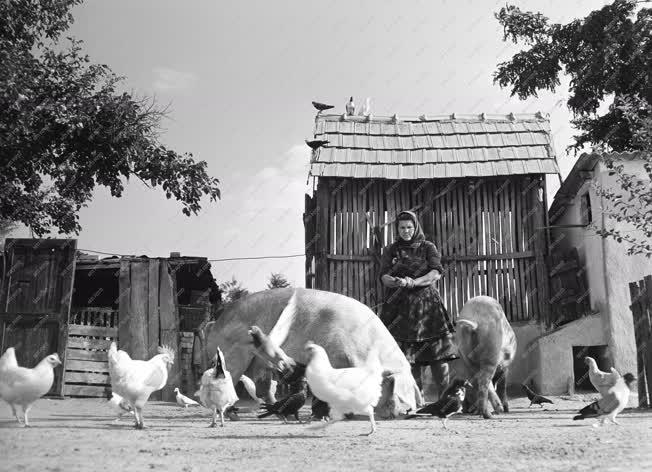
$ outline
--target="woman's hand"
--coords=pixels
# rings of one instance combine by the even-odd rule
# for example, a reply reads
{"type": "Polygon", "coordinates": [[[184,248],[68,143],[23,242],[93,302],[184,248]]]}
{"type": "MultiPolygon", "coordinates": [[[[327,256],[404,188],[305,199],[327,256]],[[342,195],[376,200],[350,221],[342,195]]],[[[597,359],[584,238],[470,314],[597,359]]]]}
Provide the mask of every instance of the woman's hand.
{"type": "Polygon", "coordinates": [[[381,280],[384,286],[389,288],[393,288],[400,287],[400,283],[402,279],[391,276],[387,274],[384,274],[381,278],[381,280]]]}

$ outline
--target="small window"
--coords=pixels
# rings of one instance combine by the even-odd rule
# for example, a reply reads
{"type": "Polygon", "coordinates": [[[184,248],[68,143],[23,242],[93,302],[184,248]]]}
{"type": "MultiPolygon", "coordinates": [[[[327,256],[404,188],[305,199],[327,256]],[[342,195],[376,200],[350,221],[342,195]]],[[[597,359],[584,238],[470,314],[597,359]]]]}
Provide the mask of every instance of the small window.
{"type": "Polygon", "coordinates": [[[586,225],[584,226],[591,224],[592,220],[591,204],[590,197],[589,193],[587,192],[580,197],[580,214],[581,224],[586,225]]]}

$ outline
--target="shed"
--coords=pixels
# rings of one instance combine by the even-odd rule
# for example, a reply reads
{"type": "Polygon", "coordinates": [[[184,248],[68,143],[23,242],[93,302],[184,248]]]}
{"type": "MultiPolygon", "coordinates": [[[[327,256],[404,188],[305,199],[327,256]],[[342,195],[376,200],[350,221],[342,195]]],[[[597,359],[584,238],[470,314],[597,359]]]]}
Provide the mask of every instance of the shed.
{"type": "Polygon", "coordinates": [[[559,174],[551,137],[549,120],[540,115],[460,115],[405,117],[386,117],[331,115],[318,113],[315,119],[314,140],[328,141],[312,151],[310,174],[313,178],[313,194],[305,200],[306,286],[341,293],[357,299],[378,312],[382,302],[382,286],[379,280],[378,265],[382,248],[396,239],[393,222],[398,211],[411,208],[419,215],[427,238],[436,244],[442,254],[445,273],[439,287],[448,309],[455,316],[465,302],[476,295],[485,294],[498,298],[511,322],[533,320],[550,323],[548,272],[546,265],[548,233],[545,174],[559,174]]]}
{"type": "Polygon", "coordinates": [[[135,359],[148,359],[157,353],[157,345],[166,344],[174,348],[178,355],[171,370],[168,384],[161,394],[152,397],[174,400],[173,388],[178,385],[187,390],[195,388],[194,379],[190,378],[191,345],[185,346],[182,331],[191,331],[211,316],[211,309],[219,303],[219,290],[210,272],[210,263],[203,257],[181,257],[175,252],[168,258],[156,258],[128,256],[101,259],[76,251],[76,240],[8,239],[5,247],[6,269],[2,273],[0,292],[0,351],[15,345],[19,364],[32,367],[48,352],[58,352],[63,363],[62,369],[55,369],[56,381],[51,394],[70,396],[104,396],[110,384],[106,351],[113,340],[135,359]]]}

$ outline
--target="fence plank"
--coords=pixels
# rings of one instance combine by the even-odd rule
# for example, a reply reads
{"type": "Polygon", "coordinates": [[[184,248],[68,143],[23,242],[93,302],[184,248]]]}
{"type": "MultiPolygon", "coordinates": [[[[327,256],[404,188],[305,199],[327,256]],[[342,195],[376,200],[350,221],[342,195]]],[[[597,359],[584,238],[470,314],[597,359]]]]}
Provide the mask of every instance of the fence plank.
{"type": "Polygon", "coordinates": [[[118,327],[108,327],[94,326],[82,325],[70,324],[68,327],[69,330],[68,333],[70,335],[89,336],[108,337],[117,338],[118,334],[118,327]]]}
{"type": "Polygon", "coordinates": [[[102,386],[70,385],[64,385],[64,390],[63,394],[66,396],[97,397],[106,397],[106,388],[102,386]]]}
{"type": "Polygon", "coordinates": [[[643,322],[646,327],[644,333],[646,350],[645,363],[646,368],[647,390],[650,397],[649,406],[652,407],[652,275],[647,275],[641,283],[645,284],[644,310],[642,314],[643,316],[643,322]]]}
{"type": "Polygon", "coordinates": [[[101,362],[82,360],[76,360],[70,359],[66,366],[66,371],[75,371],[92,372],[109,373],[108,362],[105,360],[101,362]]]}
{"type": "Polygon", "coordinates": [[[646,347],[643,322],[644,308],[642,302],[642,295],[637,282],[633,282],[629,284],[631,301],[632,301],[630,308],[632,312],[635,338],[636,345],[637,361],[638,394],[639,406],[644,408],[649,406],[646,376],[646,347]]]}
{"type": "Polygon", "coordinates": [[[108,374],[93,373],[87,372],[65,372],[65,380],[66,384],[73,383],[97,384],[106,385],[110,384],[110,380],[108,374]]]}
{"type": "Polygon", "coordinates": [[[68,348],[86,349],[103,350],[108,350],[110,346],[111,341],[103,339],[92,339],[77,337],[70,337],[68,340],[68,348]]]}
{"type": "Polygon", "coordinates": [[[69,342],[68,344],[67,355],[68,360],[96,361],[107,361],[107,352],[99,350],[100,351],[91,351],[83,349],[72,349],[69,342]]]}

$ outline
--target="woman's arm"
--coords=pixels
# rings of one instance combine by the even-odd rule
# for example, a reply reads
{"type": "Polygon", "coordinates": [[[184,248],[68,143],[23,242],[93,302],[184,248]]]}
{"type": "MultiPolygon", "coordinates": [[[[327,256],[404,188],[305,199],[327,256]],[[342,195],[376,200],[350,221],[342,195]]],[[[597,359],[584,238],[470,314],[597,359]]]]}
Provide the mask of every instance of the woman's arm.
{"type": "Polygon", "coordinates": [[[442,274],[438,270],[434,269],[429,272],[421,277],[413,279],[413,287],[422,287],[430,285],[436,281],[442,278],[442,274]]]}

